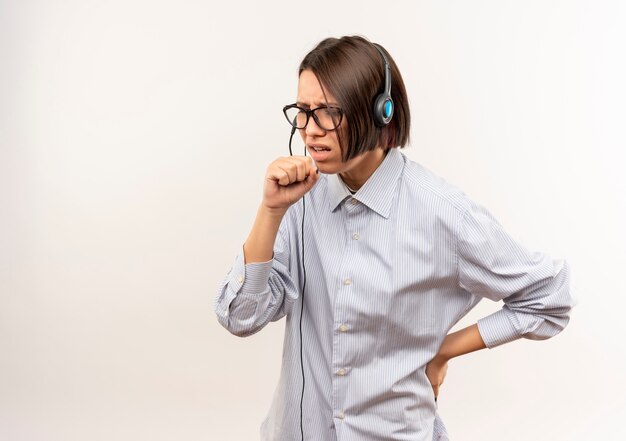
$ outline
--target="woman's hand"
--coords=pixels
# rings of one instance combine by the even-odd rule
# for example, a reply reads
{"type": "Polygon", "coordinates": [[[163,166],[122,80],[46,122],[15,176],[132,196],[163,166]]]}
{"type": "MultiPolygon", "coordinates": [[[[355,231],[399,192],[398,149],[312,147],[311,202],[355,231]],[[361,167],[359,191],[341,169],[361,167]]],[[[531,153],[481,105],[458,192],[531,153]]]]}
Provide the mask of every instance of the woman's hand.
{"type": "Polygon", "coordinates": [[[426,366],[426,374],[434,390],[435,398],[439,393],[439,388],[442,384],[447,372],[447,364],[450,359],[482,349],[487,348],[482,338],[477,324],[475,324],[447,335],[443,341],[438,353],[432,361],[426,366]]]}
{"type": "Polygon", "coordinates": [[[314,186],[319,177],[319,172],[310,157],[302,156],[279,157],[269,165],[266,173],[263,198],[263,205],[271,211],[280,212],[284,212],[314,186]]]}
{"type": "Polygon", "coordinates": [[[447,374],[448,364],[447,360],[441,357],[436,357],[427,364],[426,369],[426,374],[434,391],[435,399],[436,401],[439,394],[439,387],[443,384],[446,374],[447,374]]]}

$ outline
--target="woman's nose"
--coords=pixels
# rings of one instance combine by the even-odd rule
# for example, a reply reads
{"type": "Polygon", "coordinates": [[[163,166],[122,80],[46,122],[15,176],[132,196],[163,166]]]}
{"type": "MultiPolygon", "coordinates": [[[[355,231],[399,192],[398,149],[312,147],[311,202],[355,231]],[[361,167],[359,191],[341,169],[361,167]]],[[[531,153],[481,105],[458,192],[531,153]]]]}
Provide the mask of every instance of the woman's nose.
{"type": "Polygon", "coordinates": [[[314,136],[321,136],[321,135],[325,134],[325,130],[322,129],[317,123],[312,114],[308,122],[306,127],[305,128],[305,132],[307,135],[314,136]]]}

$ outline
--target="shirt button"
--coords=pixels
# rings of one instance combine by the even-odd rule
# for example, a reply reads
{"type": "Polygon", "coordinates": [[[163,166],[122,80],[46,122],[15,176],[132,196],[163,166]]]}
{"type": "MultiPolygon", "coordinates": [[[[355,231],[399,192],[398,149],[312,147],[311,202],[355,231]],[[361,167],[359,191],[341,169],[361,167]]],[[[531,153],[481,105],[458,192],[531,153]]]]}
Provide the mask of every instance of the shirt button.
{"type": "Polygon", "coordinates": [[[354,198],[351,199],[351,204],[354,205],[356,205],[358,202],[359,201],[354,198]]]}
{"type": "Polygon", "coordinates": [[[343,411],[339,411],[338,416],[340,419],[344,419],[345,417],[345,415],[343,411]]]}
{"type": "Polygon", "coordinates": [[[347,327],[346,325],[342,324],[339,327],[339,331],[342,332],[346,332],[348,328],[347,327]]]}
{"type": "Polygon", "coordinates": [[[351,285],[352,282],[351,279],[345,279],[344,282],[345,285],[351,285]]]}
{"type": "Polygon", "coordinates": [[[352,235],[352,239],[355,240],[359,240],[360,237],[358,233],[355,233],[352,235]]]}
{"type": "Polygon", "coordinates": [[[346,372],[344,368],[340,368],[337,372],[338,375],[340,376],[344,376],[346,372]]]}
{"type": "Polygon", "coordinates": [[[244,276],[242,275],[240,275],[237,280],[238,280],[239,283],[243,283],[244,280],[244,276]]]}

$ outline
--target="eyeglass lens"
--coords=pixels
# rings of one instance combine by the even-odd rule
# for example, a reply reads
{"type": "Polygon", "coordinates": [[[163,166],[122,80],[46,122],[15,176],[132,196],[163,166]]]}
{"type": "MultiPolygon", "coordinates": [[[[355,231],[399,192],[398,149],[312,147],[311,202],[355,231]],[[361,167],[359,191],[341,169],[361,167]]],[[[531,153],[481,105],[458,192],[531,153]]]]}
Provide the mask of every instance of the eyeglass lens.
{"type": "MultiPolygon", "coordinates": [[[[331,107],[321,107],[316,109],[312,113],[312,115],[320,127],[325,130],[333,130],[338,127],[341,121],[341,113],[339,109],[331,107]]],[[[295,127],[301,129],[307,125],[307,111],[304,110],[297,107],[291,107],[285,111],[288,120],[293,125],[295,120],[295,127]]]]}

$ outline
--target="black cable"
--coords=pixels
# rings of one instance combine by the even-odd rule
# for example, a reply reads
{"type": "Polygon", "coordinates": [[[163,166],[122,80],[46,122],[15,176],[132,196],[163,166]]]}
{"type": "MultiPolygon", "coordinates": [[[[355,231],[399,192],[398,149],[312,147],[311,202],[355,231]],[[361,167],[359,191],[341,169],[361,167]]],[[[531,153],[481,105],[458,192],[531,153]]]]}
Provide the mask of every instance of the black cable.
{"type": "Polygon", "coordinates": [[[305,200],[303,195],[302,201],[303,211],[302,215],[301,238],[302,257],[303,279],[303,284],[301,297],[302,297],[299,323],[300,337],[300,356],[302,379],[302,389],[300,403],[300,418],[301,440],[304,441],[303,424],[303,403],[305,383],[305,379],[303,361],[302,325],[302,321],[304,305],[304,298],[306,283],[306,270],[304,260],[304,227],[305,205],[305,200]]]}
{"type": "MultiPolygon", "coordinates": [[[[301,297],[301,305],[299,321],[300,358],[302,381],[302,388],[300,402],[300,422],[301,440],[304,441],[303,420],[303,403],[305,384],[305,379],[303,359],[302,327],[302,321],[304,305],[304,294],[306,286],[306,270],[304,260],[304,230],[305,208],[305,198],[303,194],[302,201],[302,212],[301,235],[302,264],[303,274],[303,283],[301,297]]],[[[293,156],[291,144],[296,128],[294,127],[291,132],[289,143],[289,148],[290,156],[293,156]]],[[[304,154],[306,157],[306,145],[304,148],[304,154]]]]}

